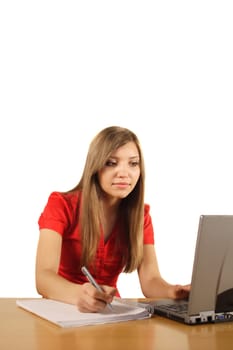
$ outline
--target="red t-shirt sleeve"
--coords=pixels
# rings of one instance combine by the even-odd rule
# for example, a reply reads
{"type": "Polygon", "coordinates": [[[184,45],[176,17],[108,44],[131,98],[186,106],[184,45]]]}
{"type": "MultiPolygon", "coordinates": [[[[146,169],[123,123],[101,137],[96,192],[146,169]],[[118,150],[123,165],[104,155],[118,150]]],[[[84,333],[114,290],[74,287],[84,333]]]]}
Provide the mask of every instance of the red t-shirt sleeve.
{"type": "Polygon", "coordinates": [[[154,233],[152,221],[150,214],[150,206],[147,204],[145,204],[144,215],[144,234],[143,243],[146,244],[154,244],[154,233]]]}
{"type": "Polygon", "coordinates": [[[74,210],[72,200],[70,197],[65,195],[58,192],[54,192],[50,194],[44,210],[40,216],[38,222],[40,230],[41,229],[45,228],[53,230],[63,235],[66,231],[72,221],[73,213],[74,215],[74,210]]]}

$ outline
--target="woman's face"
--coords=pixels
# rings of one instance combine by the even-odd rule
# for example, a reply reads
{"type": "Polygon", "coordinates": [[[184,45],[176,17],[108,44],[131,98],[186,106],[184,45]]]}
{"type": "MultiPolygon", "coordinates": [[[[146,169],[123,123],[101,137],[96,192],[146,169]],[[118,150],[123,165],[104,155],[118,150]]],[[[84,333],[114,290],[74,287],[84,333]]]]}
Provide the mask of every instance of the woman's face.
{"type": "Polygon", "coordinates": [[[101,188],[105,193],[107,195],[114,198],[119,199],[125,198],[134,188],[140,176],[140,164],[139,153],[137,148],[134,142],[128,142],[128,143],[120,147],[114,152],[113,152],[103,168],[98,172],[98,176],[99,182],[101,188]]]}

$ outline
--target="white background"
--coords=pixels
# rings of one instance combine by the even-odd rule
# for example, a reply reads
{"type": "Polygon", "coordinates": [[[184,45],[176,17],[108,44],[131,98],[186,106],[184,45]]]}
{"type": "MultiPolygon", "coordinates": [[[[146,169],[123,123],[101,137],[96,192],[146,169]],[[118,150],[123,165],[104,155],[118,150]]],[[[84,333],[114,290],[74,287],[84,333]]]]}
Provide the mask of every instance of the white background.
{"type": "MultiPolygon", "coordinates": [[[[0,280],[0,297],[23,297],[36,296],[34,277],[34,268],[38,229],[37,221],[50,193],[55,190],[67,190],[77,184],[81,175],[89,143],[99,130],[110,125],[119,125],[131,128],[140,138],[146,162],[146,201],[150,204],[155,233],[156,249],[162,275],[171,283],[190,283],[199,214],[233,214],[232,120],[233,112],[232,100],[233,94],[233,13],[230,1],[187,1],[136,1],[121,0],[69,1],[20,1],[2,0],[0,4],[0,130],[1,170],[0,189],[1,201],[0,280]]],[[[120,276],[119,286],[122,296],[141,297],[137,274],[120,276]]]]}

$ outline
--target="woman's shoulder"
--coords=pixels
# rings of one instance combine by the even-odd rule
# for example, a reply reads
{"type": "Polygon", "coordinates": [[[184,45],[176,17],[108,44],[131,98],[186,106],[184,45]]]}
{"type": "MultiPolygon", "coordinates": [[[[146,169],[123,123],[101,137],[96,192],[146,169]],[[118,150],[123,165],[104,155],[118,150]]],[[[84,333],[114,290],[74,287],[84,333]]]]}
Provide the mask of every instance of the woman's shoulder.
{"type": "Polygon", "coordinates": [[[62,192],[54,191],[50,193],[44,209],[42,212],[38,221],[40,228],[50,228],[62,234],[77,220],[77,213],[79,207],[79,203],[80,193],[76,192],[68,192],[64,193],[62,192]]]}
{"type": "Polygon", "coordinates": [[[51,192],[48,199],[48,203],[52,203],[57,205],[59,206],[63,205],[71,207],[76,207],[78,202],[79,202],[80,196],[81,196],[80,191],[62,192],[56,191],[52,191],[54,192],[51,192]]]}
{"type": "Polygon", "coordinates": [[[150,211],[150,205],[147,203],[145,203],[144,206],[144,215],[148,215],[150,211]]]}
{"type": "Polygon", "coordinates": [[[78,190],[74,191],[66,192],[57,191],[53,191],[50,193],[49,198],[58,198],[66,200],[70,200],[75,198],[77,199],[80,195],[80,191],[76,191],[78,190]]]}

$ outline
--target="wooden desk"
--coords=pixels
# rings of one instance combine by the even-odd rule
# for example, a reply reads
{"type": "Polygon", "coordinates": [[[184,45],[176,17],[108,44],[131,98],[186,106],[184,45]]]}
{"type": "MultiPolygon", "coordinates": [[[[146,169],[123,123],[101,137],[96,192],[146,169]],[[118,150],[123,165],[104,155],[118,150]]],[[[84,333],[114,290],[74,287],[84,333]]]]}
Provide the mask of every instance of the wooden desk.
{"type": "Polygon", "coordinates": [[[64,329],[56,326],[16,306],[16,299],[0,299],[0,350],[7,350],[101,350],[105,349],[112,350],[201,350],[233,350],[233,322],[221,324],[189,326],[180,324],[174,321],[167,320],[156,315],[150,319],[112,324],[91,326],[68,329],[64,329]]]}

